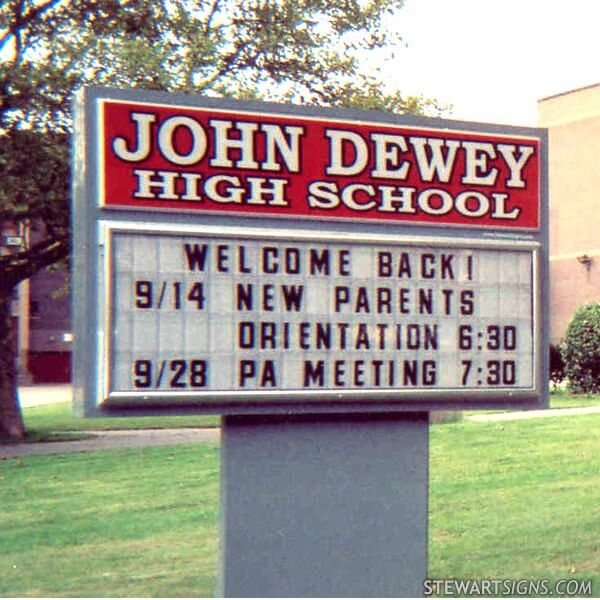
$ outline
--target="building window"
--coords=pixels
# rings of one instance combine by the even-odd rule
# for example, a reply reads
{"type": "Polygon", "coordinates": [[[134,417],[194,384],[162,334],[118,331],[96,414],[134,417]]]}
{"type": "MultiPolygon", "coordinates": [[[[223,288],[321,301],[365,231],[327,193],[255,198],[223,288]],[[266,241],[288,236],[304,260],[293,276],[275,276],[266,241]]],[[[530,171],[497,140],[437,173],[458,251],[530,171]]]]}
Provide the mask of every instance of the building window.
{"type": "Polygon", "coordinates": [[[40,316],[40,308],[39,301],[35,300],[31,300],[30,303],[30,318],[39,318],[40,316]]]}

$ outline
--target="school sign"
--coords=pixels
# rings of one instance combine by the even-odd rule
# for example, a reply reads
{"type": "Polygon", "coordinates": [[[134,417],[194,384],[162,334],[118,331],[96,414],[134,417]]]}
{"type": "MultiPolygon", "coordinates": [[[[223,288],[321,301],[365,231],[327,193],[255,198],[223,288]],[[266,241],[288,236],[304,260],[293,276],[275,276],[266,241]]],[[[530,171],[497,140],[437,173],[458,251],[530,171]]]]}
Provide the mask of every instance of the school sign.
{"type": "Polygon", "coordinates": [[[429,411],[442,408],[535,407],[546,403],[548,364],[546,131],[466,123],[360,111],[342,111],[145,92],[89,89],[76,102],[73,205],[74,281],[74,398],[77,411],[87,416],[210,413],[222,414],[219,595],[238,597],[413,597],[423,595],[427,569],[429,411]]]}
{"type": "Polygon", "coordinates": [[[546,276],[545,140],[540,130],[470,124],[367,112],[341,111],[146,93],[88,90],[79,100],[74,213],[77,347],[75,368],[87,414],[127,411],[197,411],[231,413],[270,411],[313,412],[419,410],[448,406],[534,406],[546,396],[546,276]]]}

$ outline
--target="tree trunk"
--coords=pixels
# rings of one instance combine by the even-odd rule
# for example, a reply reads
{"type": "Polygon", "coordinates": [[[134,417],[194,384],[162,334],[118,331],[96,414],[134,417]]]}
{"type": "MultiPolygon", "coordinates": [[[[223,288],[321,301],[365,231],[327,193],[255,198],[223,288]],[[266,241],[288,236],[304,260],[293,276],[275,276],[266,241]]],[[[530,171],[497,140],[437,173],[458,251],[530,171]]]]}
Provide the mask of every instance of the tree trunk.
{"type": "Polygon", "coordinates": [[[11,292],[3,288],[0,292],[0,438],[6,438],[18,440],[25,438],[25,430],[17,393],[15,360],[16,356],[16,335],[11,312],[11,292]]]}

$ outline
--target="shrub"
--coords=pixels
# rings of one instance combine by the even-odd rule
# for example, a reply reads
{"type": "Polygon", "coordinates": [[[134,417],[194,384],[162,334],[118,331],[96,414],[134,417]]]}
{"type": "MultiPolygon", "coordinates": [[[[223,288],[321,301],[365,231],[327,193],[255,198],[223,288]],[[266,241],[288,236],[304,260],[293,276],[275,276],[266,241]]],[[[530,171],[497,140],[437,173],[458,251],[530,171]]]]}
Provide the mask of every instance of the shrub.
{"type": "Polygon", "coordinates": [[[561,352],[560,345],[550,344],[549,353],[549,357],[550,379],[553,383],[555,388],[565,377],[565,367],[561,352]]]}
{"type": "Polygon", "coordinates": [[[582,306],[577,310],[568,327],[561,349],[562,355],[565,365],[565,375],[569,381],[569,390],[574,392],[595,393],[600,392],[600,302],[594,302],[582,306]]]}

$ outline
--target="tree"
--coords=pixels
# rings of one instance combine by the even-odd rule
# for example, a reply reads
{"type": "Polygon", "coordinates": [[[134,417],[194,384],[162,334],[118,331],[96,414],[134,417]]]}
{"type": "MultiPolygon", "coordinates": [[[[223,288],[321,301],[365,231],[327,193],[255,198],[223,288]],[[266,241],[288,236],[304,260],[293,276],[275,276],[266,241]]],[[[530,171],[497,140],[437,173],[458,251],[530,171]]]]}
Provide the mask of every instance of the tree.
{"type": "Polygon", "coordinates": [[[403,0],[169,0],[161,3],[148,0],[5,0],[0,10],[0,219],[36,229],[35,243],[28,244],[15,253],[0,255],[0,435],[23,438],[24,430],[16,396],[13,337],[9,302],[16,285],[42,268],[70,257],[68,148],[71,125],[70,104],[73,91],[87,85],[141,88],[333,106],[351,106],[401,112],[440,114],[441,109],[435,102],[419,97],[404,98],[397,90],[385,92],[381,82],[361,68],[361,55],[373,50],[391,52],[402,41],[385,28],[385,20],[401,8],[403,0]]]}

